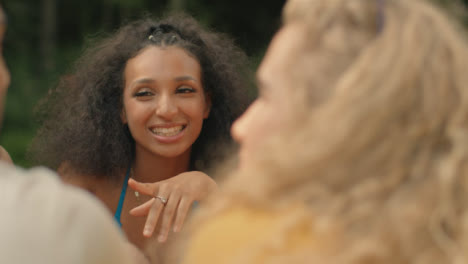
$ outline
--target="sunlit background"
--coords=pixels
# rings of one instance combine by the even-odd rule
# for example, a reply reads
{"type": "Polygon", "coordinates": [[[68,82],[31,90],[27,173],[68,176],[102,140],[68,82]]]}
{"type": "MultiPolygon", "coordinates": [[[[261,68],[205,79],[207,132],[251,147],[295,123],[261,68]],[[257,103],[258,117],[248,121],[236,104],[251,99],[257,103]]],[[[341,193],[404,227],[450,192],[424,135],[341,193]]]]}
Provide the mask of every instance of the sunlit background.
{"type": "MultiPolygon", "coordinates": [[[[158,17],[173,11],[183,11],[195,17],[203,24],[215,30],[230,34],[239,46],[245,50],[252,62],[252,68],[256,67],[264,53],[269,41],[279,26],[281,10],[285,0],[6,0],[1,3],[8,16],[8,28],[4,50],[4,54],[11,72],[12,80],[8,94],[3,126],[0,136],[0,144],[8,150],[16,164],[27,167],[31,165],[24,155],[38,125],[34,120],[34,107],[47,90],[56,84],[60,75],[66,73],[89,41],[106,33],[110,33],[126,22],[148,15],[158,17]]],[[[455,11],[454,18],[461,19],[466,26],[468,21],[462,10],[468,6],[468,0],[432,0],[455,11]]]]}

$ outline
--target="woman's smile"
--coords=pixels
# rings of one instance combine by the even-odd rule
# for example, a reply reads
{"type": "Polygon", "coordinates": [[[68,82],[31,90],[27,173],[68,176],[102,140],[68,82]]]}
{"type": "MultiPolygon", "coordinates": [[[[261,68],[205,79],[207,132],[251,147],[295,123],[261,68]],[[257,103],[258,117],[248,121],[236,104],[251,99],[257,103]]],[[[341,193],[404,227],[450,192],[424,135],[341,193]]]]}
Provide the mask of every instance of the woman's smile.
{"type": "Polygon", "coordinates": [[[184,137],[185,133],[185,129],[188,125],[177,125],[175,126],[165,126],[153,127],[149,129],[153,136],[159,143],[166,144],[176,143],[178,142],[184,137]]]}
{"type": "Polygon", "coordinates": [[[155,127],[150,129],[151,132],[156,135],[159,136],[169,137],[174,136],[180,133],[185,129],[186,125],[177,125],[179,126],[165,127],[155,127]]]}

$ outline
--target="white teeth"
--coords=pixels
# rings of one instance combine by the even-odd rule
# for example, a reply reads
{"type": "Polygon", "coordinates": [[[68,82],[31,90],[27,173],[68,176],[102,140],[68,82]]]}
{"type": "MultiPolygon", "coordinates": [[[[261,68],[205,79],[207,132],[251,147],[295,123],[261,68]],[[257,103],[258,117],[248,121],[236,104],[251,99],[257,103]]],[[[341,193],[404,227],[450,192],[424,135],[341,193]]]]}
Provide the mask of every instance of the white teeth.
{"type": "Polygon", "coordinates": [[[182,131],[183,127],[182,125],[180,126],[173,127],[169,128],[154,128],[150,130],[156,135],[168,137],[176,135],[182,131]]]}

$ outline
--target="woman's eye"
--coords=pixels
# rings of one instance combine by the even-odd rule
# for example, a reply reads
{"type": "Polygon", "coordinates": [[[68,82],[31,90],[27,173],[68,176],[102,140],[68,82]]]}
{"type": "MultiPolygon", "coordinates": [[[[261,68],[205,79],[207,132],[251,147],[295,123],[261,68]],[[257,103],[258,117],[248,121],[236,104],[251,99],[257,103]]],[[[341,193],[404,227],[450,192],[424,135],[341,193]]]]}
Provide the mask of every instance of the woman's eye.
{"type": "Polygon", "coordinates": [[[149,91],[141,91],[137,92],[133,95],[136,97],[143,97],[152,95],[153,94],[149,91]]]}
{"type": "Polygon", "coordinates": [[[181,87],[177,89],[176,92],[177,93],[183,93],[183,94],[187,93],[191,93],[195,92],[195,89],[188,87],[181,87]]]}

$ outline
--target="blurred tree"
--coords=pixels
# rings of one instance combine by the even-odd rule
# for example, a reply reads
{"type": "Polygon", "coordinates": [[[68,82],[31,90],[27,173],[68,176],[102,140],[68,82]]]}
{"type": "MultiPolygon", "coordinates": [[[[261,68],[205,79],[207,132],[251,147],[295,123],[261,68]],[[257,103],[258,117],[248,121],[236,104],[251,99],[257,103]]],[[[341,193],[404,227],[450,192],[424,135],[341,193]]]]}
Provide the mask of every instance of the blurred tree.
{"type": "Polygon", "coordinates": [[[56,42],[57,21],[56,8],[56,0],[42,0],[42,17],[41,44],[41,56],[43,65],[44,73],[49,75],[55,68],[55,52],[57,47],[56,42]]]}
{"type": "Polygon", "coordinates": [[[468,0],[432,0],[432,1],[446,9],[458,19],[462,21],[462,23],[466,26],[468,26],[468,19],[467,12],[468,4],[468,0]]]}
{"type": "Polygon", "coordinates": [[[169,8],[167,8],[171,11],[179,11],[184,10],[185,5],[186,7],[185,0],[170,0],[169,3],[169,8]]]}

